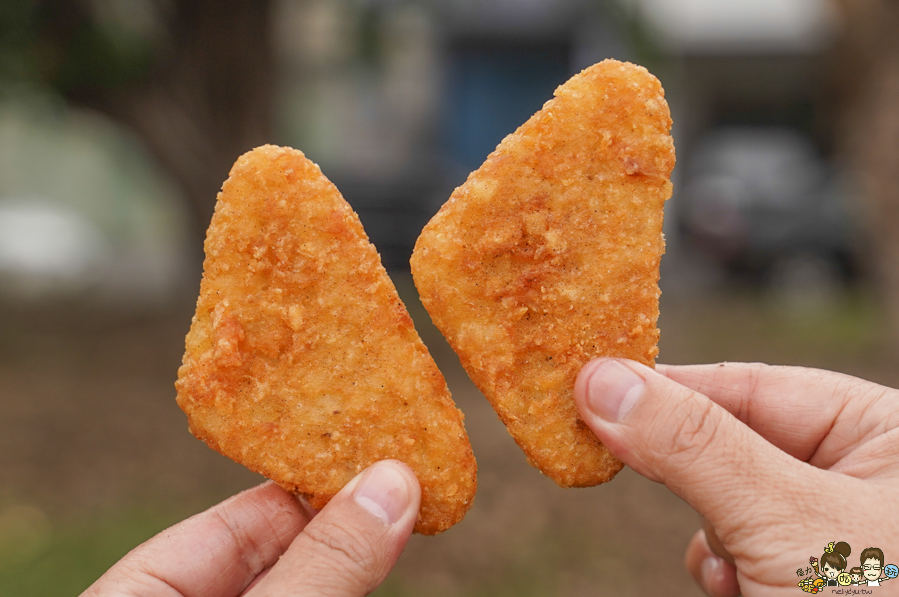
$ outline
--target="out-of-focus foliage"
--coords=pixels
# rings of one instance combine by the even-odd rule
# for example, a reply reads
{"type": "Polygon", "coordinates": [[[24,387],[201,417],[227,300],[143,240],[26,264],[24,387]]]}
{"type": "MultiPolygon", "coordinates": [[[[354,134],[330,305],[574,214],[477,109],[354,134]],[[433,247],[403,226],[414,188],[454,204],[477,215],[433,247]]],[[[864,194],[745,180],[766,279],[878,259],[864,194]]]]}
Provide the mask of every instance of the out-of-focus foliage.
{"type": "Polygon", "coordinates": [[[87,88],[112,88],[136,82],[147,76],[150,69],[153,49],[152,41],[121,20],[112,18],[96,18],[78,2],[37,2],[25,0],[9,0],[0,9],[0,74],[7,82],[22,81],[48,85],[65,95],[87,88]]]}
{"type": "Polygon", "coordinates": [[[198,236],[204,231],[212,212],[216,193],[236,156],[269,139],[273,75],[268,0],[238,0],[224,3],[213,0],[124,0],[113,2],[78,0],[9,0],[0,10],[0,83],[9,90],[23,84],[56,94],[73,106],[99,112],[134,132],[184,192],[198,236]]]}

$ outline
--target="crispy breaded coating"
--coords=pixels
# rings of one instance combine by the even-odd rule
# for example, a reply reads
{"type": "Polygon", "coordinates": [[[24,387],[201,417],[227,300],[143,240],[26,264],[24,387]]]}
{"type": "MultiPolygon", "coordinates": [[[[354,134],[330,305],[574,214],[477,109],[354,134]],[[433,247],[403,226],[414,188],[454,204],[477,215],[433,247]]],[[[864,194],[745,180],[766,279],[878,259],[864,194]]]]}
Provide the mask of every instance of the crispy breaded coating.
{"type": "Polygon", "coordinates": [[[318,167],[297,150],[264,145],[238,158],[223,186],[207,236],[203,281],[176,386],[178,403],[188,416],[190,431],[214,449],[296,493],[305,495],[314,508],[321,508],[362,469],[381,459],[397,459],[412,467],[422,487],[422,505],[415,531],[433,535],[459,522],[470,507],[476,490],[476,465],[460,411],[454,406],[444,379],[418,335],[357,216],[318,167]]]}
{"type": "Polygon", "coordinates": [[[555,97],[515,132],[507,137],[427,224],[417,242],[411,262],[415,284],[432,319],[451,344],[472,380],[489,400],[531,463],[562,486],[592,486],[609,480],[623,467],[581,422],[572,395],[578,370],[590,359],[600,356],[626,357],[653,366],[658,350],[659,263],[665,246],[662,234],[663,204],[672,194],[670,177],[675,161],[670,114],[660,82],[643,67],[607,60],[583,71],[555,90],[555,97]]]}

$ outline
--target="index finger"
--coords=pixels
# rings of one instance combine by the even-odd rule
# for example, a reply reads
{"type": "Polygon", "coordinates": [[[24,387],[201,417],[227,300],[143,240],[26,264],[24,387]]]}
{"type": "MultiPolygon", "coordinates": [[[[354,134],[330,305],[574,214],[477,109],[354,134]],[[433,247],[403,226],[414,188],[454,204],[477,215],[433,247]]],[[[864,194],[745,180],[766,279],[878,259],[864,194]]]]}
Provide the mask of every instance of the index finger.
{"type": "Polygon", "coordinates": [[[657,371],[668,378],[707,396],[774,445],[796,458],[827,470],[871,439],[899,426],[899,394],[896,390],[844,374],[818,369],[784,366],[771,366],[759,363],[720,363],[716,364],[683,366],[657,365],[657,371]]]}
{"type": "Polygon", "coordinates": [[[262,572],[274,564],[309,521],[309,517],[294,497],[272,482],[267,482],[237,495],[216,506],[162,532],[128,554],[88,589],[82,597],[128,596],[165,597],[176,595],[187,597],[238,596],[262,572]]]}

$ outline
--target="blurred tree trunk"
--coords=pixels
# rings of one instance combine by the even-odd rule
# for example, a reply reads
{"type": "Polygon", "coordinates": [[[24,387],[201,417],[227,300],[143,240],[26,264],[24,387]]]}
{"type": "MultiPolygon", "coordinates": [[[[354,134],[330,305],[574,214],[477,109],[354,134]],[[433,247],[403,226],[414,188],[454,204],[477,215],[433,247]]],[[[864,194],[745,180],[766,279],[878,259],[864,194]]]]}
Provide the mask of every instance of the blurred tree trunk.
{"type": "Polygon", "coordinates": [[[840,87],[843,112],[837,131],[838,151],[843,159],[860,177],[863,185],[865,221],[870,238],[868,249],[869,265],[889,317],[890,341],[899,344],[899,3],[895,0],[839,0],[843,21],[843,37],[837,49],[835,76],[840,87]]]}
{"type": "MultiPolygon", "coordinates": [[[[69,102],[104,113],[135,132],[184,191],[195,232],[202,238],[211,218],[217,193],[233,162],[242,153],[269,140],[272,126],[273,92],[273,62],[269,0],[152,0],[159,26],[138,77],[90,76],[90,69],[115,67],[115,60],[104,66],[79,63],[68,83],[56,85],[69,102]]],[[[81,59],[71,53],[71,48],[82,49],[77,40],[87,31],[98,31],[90,4],[79,0],[45,0],[43,32],[64,54],[64,60],[90,61],[94,54],[82,51],[81,59]]]]}

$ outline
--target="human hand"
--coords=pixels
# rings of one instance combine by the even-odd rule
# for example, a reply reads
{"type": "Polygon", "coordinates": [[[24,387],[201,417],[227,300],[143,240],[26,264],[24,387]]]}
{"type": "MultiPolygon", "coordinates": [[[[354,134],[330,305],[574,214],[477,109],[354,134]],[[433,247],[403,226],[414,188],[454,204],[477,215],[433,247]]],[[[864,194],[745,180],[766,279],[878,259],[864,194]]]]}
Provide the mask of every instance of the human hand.
{"type": "Polygon", "coordinates": [[[420,503],[420,488],[413,471],[398,461],[384,461],[368,467],[341,490],[319,514],[302,507],[299,501],[271,481],[246,491],[157,535],[125,556],[85,592],[81,597],[231,597],[244,596],[251,597],[299,595],[310,596],[360,596],[369,594],[383,581],[401,554],[416,522],[420,503]]]}
{"type": "Polygon", "coordinates": [[[713,597],[797,594],[797,568],[804,568],[809,556],[834,541],[844,541],[853,547],[853,560],[868,546],[880,547],[890,559],[899,554],[899,391],[845,375],[814,369],[746,364],[647,367],[625,359],[596,359],[581,369],[574,393],[582,419],[617,457],[645,477],[663,483],[703,515],[713,533],[697,532],[687,549],[686,565],[702,588],[713,597]]]}

